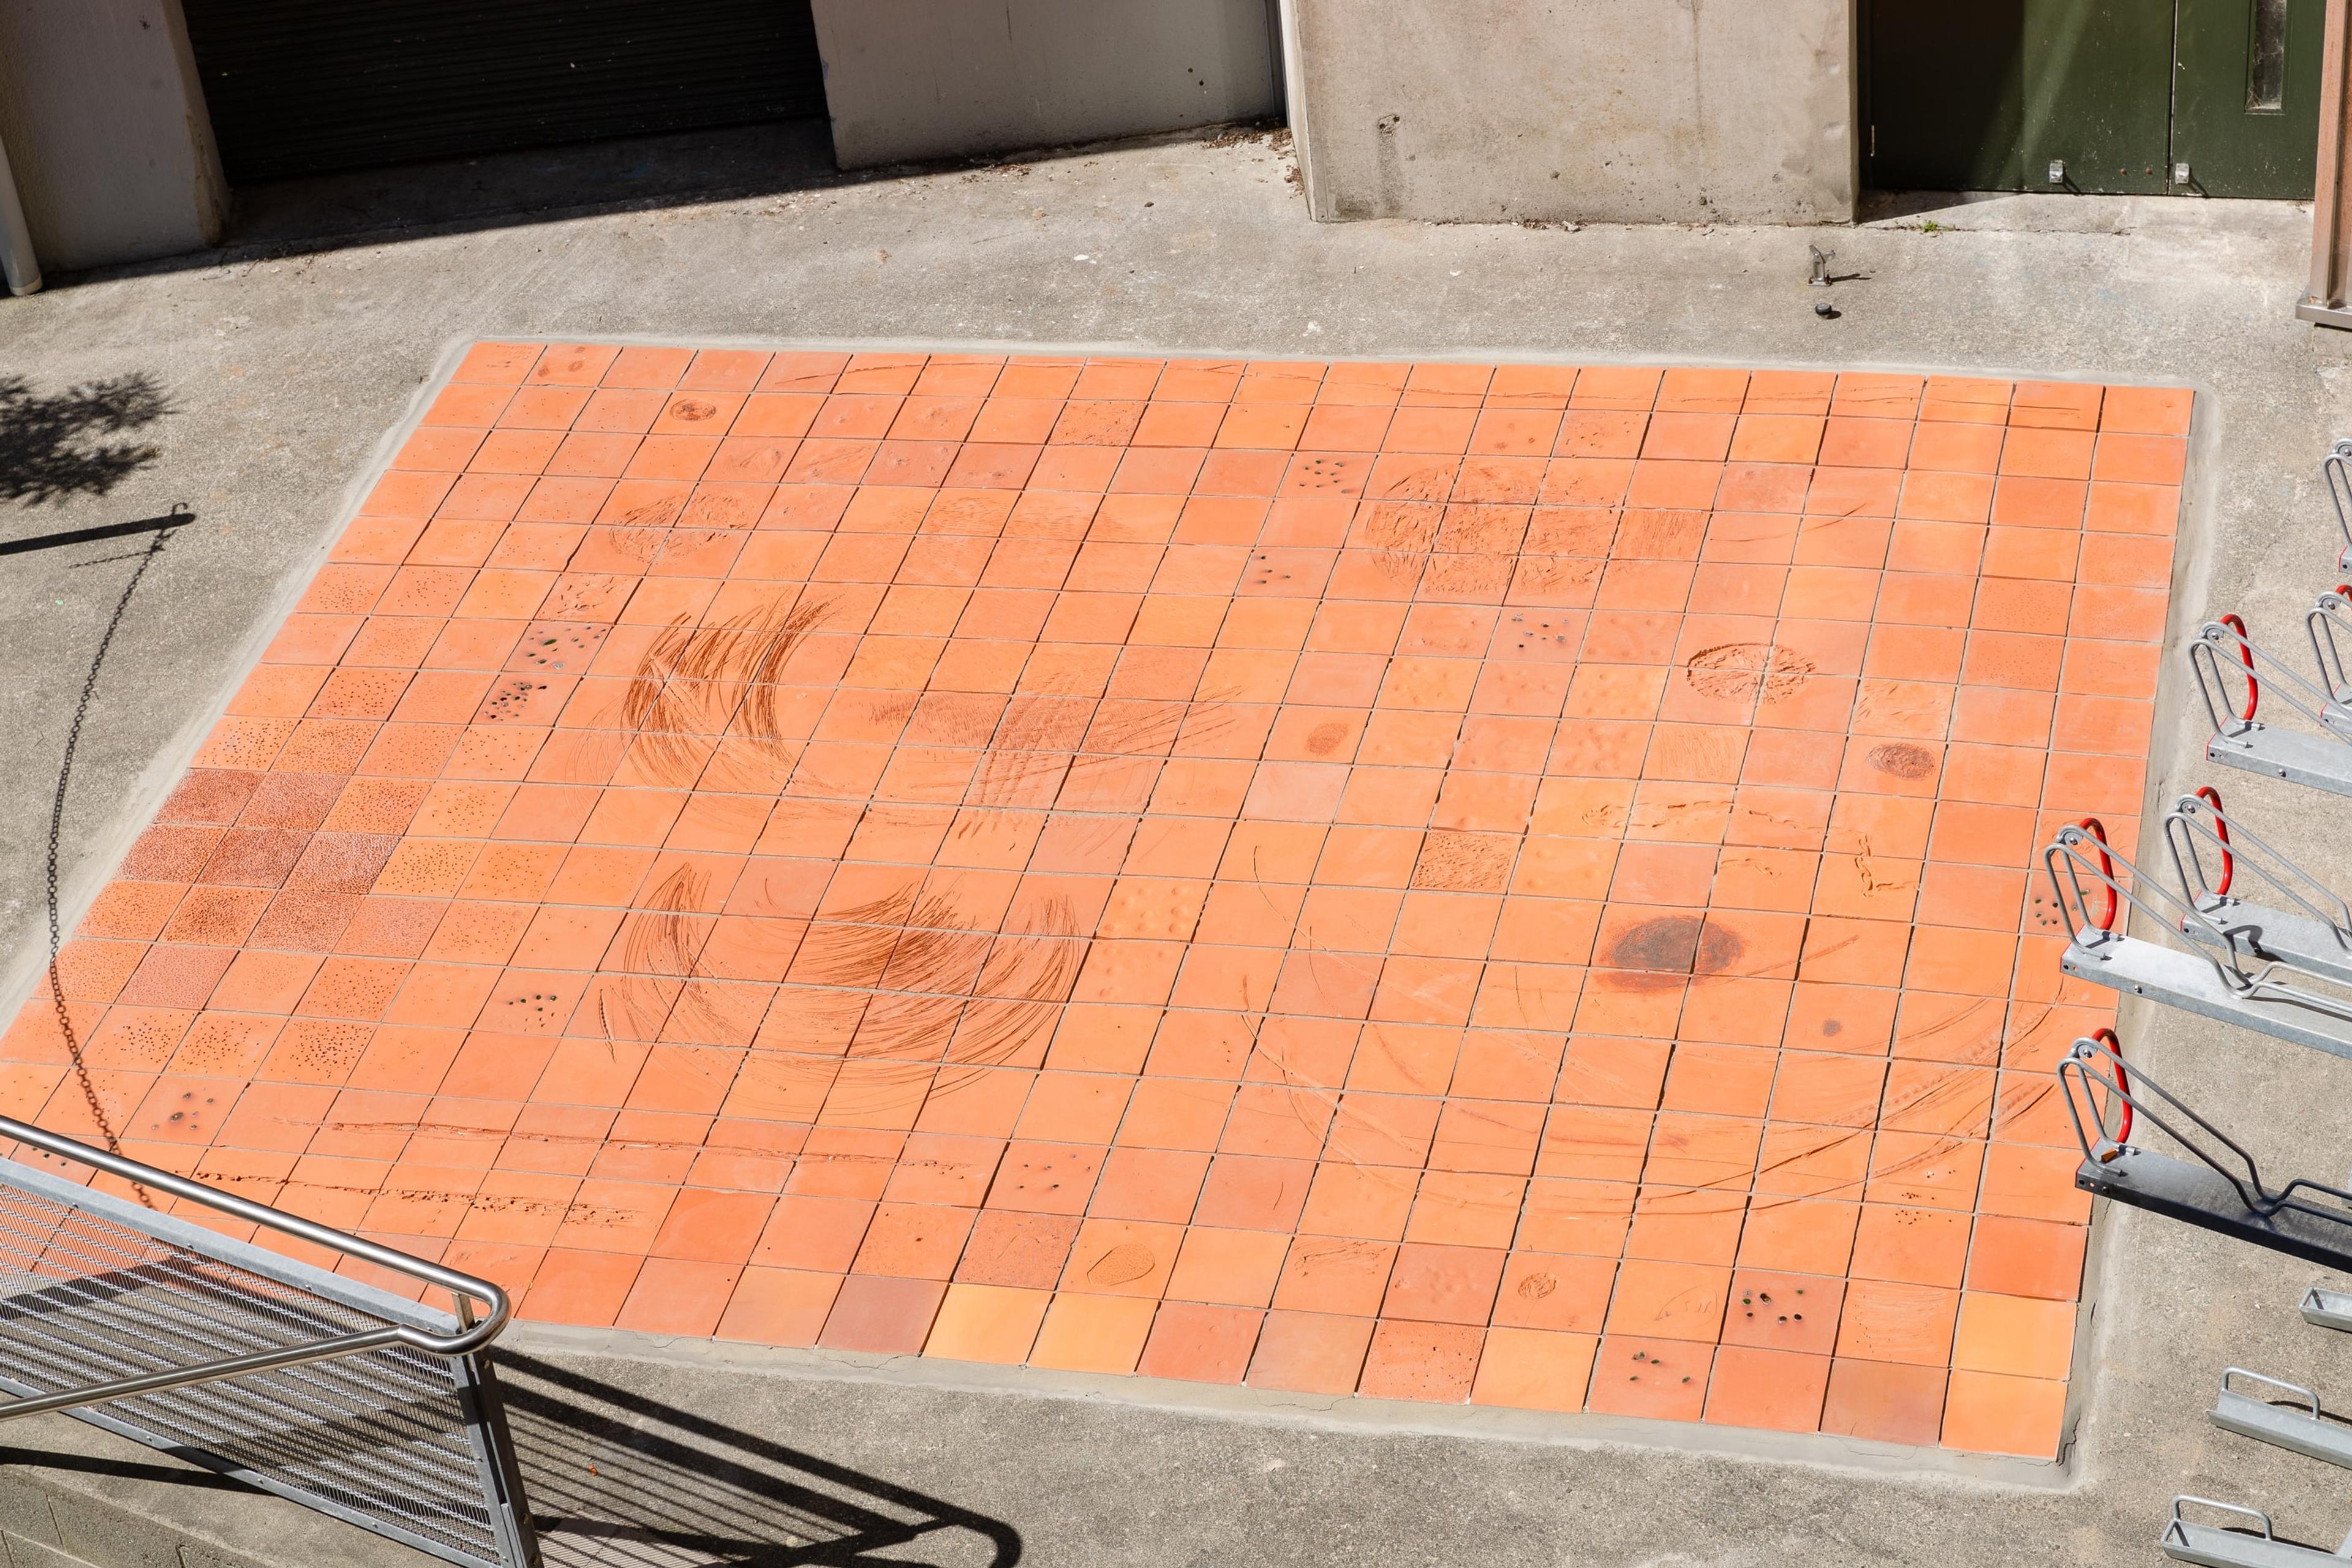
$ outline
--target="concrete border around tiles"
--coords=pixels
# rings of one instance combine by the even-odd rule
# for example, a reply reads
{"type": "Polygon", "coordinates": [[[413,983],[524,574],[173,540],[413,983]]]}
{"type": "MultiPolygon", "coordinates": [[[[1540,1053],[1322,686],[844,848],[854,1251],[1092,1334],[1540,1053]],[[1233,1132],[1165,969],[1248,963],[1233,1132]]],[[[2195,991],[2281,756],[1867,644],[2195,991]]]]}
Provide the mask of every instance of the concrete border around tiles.
{"type": "Polygon", "coordinates": [[[782,1379],[868,1384],[946,1393],[977,1393],[1127,1405],[1220,1420],[1265,1423],[1335,1433],[1411,1435],[1503,1441],[1581,1450],[1638,1448],[1865,1474],[1887,1479],[2044,1493],[2076,1490],[2085,1478],[2063,1460],[2042,1461],[1699,1423],[1279,1392],[1241,1386],[969,1363],[926,1356],[785,1348],[517,1320],[501,1338],[506,1348],[536,1355],[608,1358],[719,1373],[751,1373],[782,1379]]]}
{"type": "MultiPolygon", "coordinates": [[[[2147,773],[2140,784],[2140,829],[2133,837],[2133,854],[2145,857],[2145,831],[2165,800],[2181,791],[2180,773],[2204,760],[2204,743],[2180,734],[2180,717],[2188,714],[2188,661],[2172,654],[2210,614],[2210,606],[2189,604],[2191,585],[2213,581],[2213,547],[2222,468],[2221,397],[2201,385],[2190,385],[2188,468],[2180,477],[2180,511],[2173,523],[2173,575],[2164,589],[2164,640],[2157,650],[2157,689],[2147,732],[2147,773]]],[[[2098,1427],[2083,1425],[2094,1401],[2094,1381],[2109,1363],[2116,1315],[2100,1310],[2107,1300],[2107,1269],[2116,1267],[2116,1248],[2123,1248],[2114,1203],[2091,1198],[2091,1226],[2074,1319],[2074,1351],[2067,1375],[2064,1415],[2058,1423],[2058,1462],[2084,1479],[2098,1462],[2098,1427]]],[[[2115,1006],[2115,1029],[2127,1049],[2143,1036],[2158,1005],[2144,996],[2118,994],[2115,1006]]],[[[2030,881],[2044,875],[2038,854],[2025,874],[2030,881]]],[[[2137,910],[2126,910],[2124,930],[2140,916],[2137,910]]]]}
{"type": "Polygon", "coordinates": [[[1476,347],[1374,353],[1259,349],[1224,345],[1172,345],[1114,340],[1032,341],[982,338],[791,337],[599,331],[574,336],[487,331],[447,340],[428,388],[450,374],[465,350],[478,343],[570,344],[769,352],[999,355],[1025,357],[1110,356],[1192,360],[1213,359],[1263,360],[1268,363],[1507,364],[1805,371],[1948,376],[2129,387],[2177,388],[2193,393],[2200,403],[2218,401],[2215,393],[2198,381],[2177,376],[2145,380],[2086,371],[2057,374],[2006,366],[1843,357],[1815,359],[1722,355],[1583,353],[1476,347]]]}
{"type": "MultiPolygon", "coordinates": [[[[2189,698],[2185,659],[2169,656],[2208,616],[2208,606],[2187,607],[2189,585],[2210,581],[2223,420],[2220,398],[2200,386],[2190,386],[2193,397],[2179,510],[2177,518],[2164,636],[2150,721],[2148,772],[2144,783],[2139,819],[2142,834],[2161,803],[2180,789],[2169,769],[2156,766],[2168,723],[2177,723],[2189,698]]],[[[2093,1384],[2108,1363],[2114,1314],[2101,1310],[2121,1230],[2113,1203],[2094,1199],[2059,1447],[2059,1463],[2083,1479],[2098,1460],[2096,1428],[2086,1434],[2083,1420],[2093,1405],[2093,1384]]],[[[2116,1028],[2126,1046],[2141,1036],[2158,1004],[2141,995],[2118,994],[2116,1028]]],[[[2028,869],[2029,883],[2044,877],[2039,855],[2028,869]]],[[[2136,836],[2135,854],[2144,853],[2144,842],[2136,836]]]]}

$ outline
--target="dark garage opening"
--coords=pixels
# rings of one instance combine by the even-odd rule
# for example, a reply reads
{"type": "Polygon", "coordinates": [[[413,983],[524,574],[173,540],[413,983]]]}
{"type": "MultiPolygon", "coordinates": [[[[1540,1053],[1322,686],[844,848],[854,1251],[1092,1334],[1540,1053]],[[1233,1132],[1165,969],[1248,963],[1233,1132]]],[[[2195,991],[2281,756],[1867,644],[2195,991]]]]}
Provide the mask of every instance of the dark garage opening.
{"type": "Polygon", "coordinates": [[[183,0],[189,33],[226,174],[234,184],[562,143],[823,116],[826,104],[809,0],[183,0]]]}

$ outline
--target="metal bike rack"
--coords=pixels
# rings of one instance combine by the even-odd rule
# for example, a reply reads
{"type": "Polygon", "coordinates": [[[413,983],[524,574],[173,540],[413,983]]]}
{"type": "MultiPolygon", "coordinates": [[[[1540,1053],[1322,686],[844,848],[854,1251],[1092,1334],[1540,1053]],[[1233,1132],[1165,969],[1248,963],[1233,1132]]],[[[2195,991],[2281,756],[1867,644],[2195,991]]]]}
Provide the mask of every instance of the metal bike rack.
{"type": "Polygon", "coordinates": [[[2329,1290],[2315,1285],[2308,1289],[2299,1303],[2299,1312],[2305,1321],[2317,1326],[2352,1333],[2352,1294],[2329,1290]]]}
{"type": "Polygon", "coordinates": [[[2211,1568],[2310,1568],[2352,1561],[2352,1536],[2333,1553],[2276,1539],[2270,1516],[2260,1510],[2199,1497],[2182,1496],[2175,1498],[2172,1515],[2159,1542],[2167,1557],[2211,1568]],[[2189,1521],[2181,1513],[2184,1504],[2210,1508],[2258,1521],[2263,1532],[2259,1537],[2189,1521]]]}
{"type": "MultiPolygon", "coordinates": [[[[2126,1068],[2112,1030],[2077,1039],[2056,1070],[2061,1094],[2084,1158],[2074,1177],[2078,1189],[2339,1270],[2352,1266],[2352,1194],[2302,1178],[2272,1190],[2245,1148],[2144,1072],[2126,1068]],[[2132,1134],[2143,1119],[2188,1152],[2185,1159],[2136,1145],[2132,1134]]],[[[2269,1516],[2258,1510],[2214,1499],[2181,1495],[2159,1539],[2166,1556],[2214,1568],[2308,1568],[2352,1560],[2352,1535],[2333,1553],[2277,1539],[2269,1516]],[[2260,1535],[2193,1521],[2183,1512],[2189,1507],[2210,1509],[2259,1523],[2260,1535]]],[[[2352,1465],[2352,1431],[2320,1420],[2318,1398],[2308,1390],[2234,1367],[2225,1372],[2212,1419],[2226,1429],[2333,1463],[2352,1465]],[[2230,1387],[2234,1375],[2304,1395],[2310,1414],[2277,1408],[2230,1387]]]]}
{"type": "Polygon", "coordinates": [[[2103,826],[2093,817],[2061,829],[2044,853],[2044,865],[2057,906],[2074,931],[2060,963],[2066,974],[2352,1059],[2352,997],[2311,988],[2310,981],[2335,983],[2337,977],[2279,952],[2250,944],[2251,921],[2237,922],[2238,937],[2203,907],[2201,867],[2192,879],[2194,837],[2213,827],[2201,815],[2175,813],[2184,817],[2177,830],[2189,839],[2185,855],[2170,817],[2164,826],[2179,861],[2181,886],[2177,891],[2143,876],[2107,845],[2103,826]],[[2126,904],[2180,934],[2195,951],[2188,953],[2116,930],[2118,912],[2126,904]],[[2095,918],[2084,888],[2086,877],[2104,890],[2103,908],[2095,918]],[[2129,878],[2128,886],[2116,876],[2118,864],[2129,878]]]}
{"type": "Polygon", "coordinates": [[[2345,542],[2345,548],[2339,552],[2338,566],[2340,570],[2352,570],[2352,438],[2339,437],[2333,441],[2322,465],[2322,472],[2345,542]]]}
{"type": "MultiPolygon", "coordinates": [[[[2227,615],[2204,626],[2188,648],[2188,656],[2215,732],[2206,746],[2209,760],[2252,773],[2284,779],[2342,795],[2352,795],[2352,707],[2252,642],[2241,617],[2227,615]],[[2317,727],[2318,734],[2280,728],[2257,721],[2266,678],[2273,684],[2278,699],[2317,727]],[[2242,703],[2231,701],[2219,650],[2231,648],[2247,689],[2242,703]]],[[[2326,616],[2332,630],[2335,614],[2344,608],[2341,594],[2330,594],[2308,614],[2306,625],[2315,637],[2320,635],[2308,617],[2326,616]]],[[[2322,679],[2328,679],[2326,655],[2321,654],[2322,679]]]]}
{"type": "Polygon", "coordinates": [[[2277,962],[2352,987],[2352,906],[2248,828],[2229,817],[2218,792],[2207,785],[2180,797],[2160,825],[2185,896],[2240,953],[2258,961],[2277,962]],[[2274,908],[2231,890],[2241,869],[2267,886],[2288,908],[2274,908]],[[2201,849],[2219,851],[2220,878],[2208,879],[2201,849]]]}
{"type": "Polygon", "coordinates": [[[2239,1367],[2225,1368],[2217,1402],[2210,1415],[2214,1425],[2229,1431],[2338,1466],[2352,1468],[2352,1428],[2323,1419],[2318,1395],[2314,1390],[2239,1367]],[[2297,1395],[2307,1409],[2286,1408],[2231,1388],[2230,1380],[2235,1376],[2297,1395]]]}
{"type": "MultiPolygon", "coordinates": [[[[2309,1568],[2352,1560],[2352,1533],[2332,1552],[2278,1540],[2267,1512],[2211,1499],[2178,1496],[2160,1544],[2168,1556],[2216,1568],[2309,1568]],[[2191,1521],[2183,1515],[2183,1505],[2198,1505],[2260,1522],[2261,1536],[2191,1521]]],[[[2352,1427],[2324,1419],[2317,1394],[2309,1388],[2239,1367],[2225,1368],[2210,1420],[2224,1430],[2339,1467],[2352,1468],[2352,1427]],[[2231,1378],[2243,1379],[2296,1397],[2302,1408],[2277,1405],[2231,1387],[2231,1378]]]]}
{"type": "Polygon", "coordinates": [[[18,1397],[0,1404],[0,1420],[58,1410],[469,1568],[533,1568],[540,1558],[486,1348],[509,1321],[510,1304],[498,1286],[7,1118],[0,1118],[0,1137],[161,1197],[398,1274],[451,1297],[446,1312],[16,1160],[0,1158],[0,1388],[18,1397]]]}
{"type": "Polygon", "coordinates": [[[2209,1120],[2138,1069],[2126,1069],[2112,1030],[2077,1040],[2056,1069],[2061,1093],[2084,1157],[2074,1176],[2077,1188],[2334,1269],[2352,1271],[2352,1193],[2301,1177],[2274,1191],[2265,1184],[2251,1153],[2209,1120]],[[2132,1131],[2142,1118],[2165,1133],[2190,1156],[2183,1158],[2132,1144],[2132,1131]],[[2111,1119],[2118,1123],[2114,1134],[2105,1131],[2111,1119]]]}

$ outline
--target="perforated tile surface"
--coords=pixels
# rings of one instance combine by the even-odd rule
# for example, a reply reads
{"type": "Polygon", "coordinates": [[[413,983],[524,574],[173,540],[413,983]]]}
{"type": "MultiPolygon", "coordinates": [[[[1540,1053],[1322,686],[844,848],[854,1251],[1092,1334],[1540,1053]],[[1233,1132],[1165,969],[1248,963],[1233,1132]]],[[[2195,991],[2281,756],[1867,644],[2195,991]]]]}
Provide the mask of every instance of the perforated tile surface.
{"type": "Polygon", "coordinates": [[[2139,805],[2190,403],[2186,392],[1812,372],[989,358],[481,343],[465,358],[64,956],[81,1070],[44,994],[5,1036],[0,1104],[504,1281],[544,1321],[1391,1397],[1630,1414],[2044,1456],[2059,1440],[2088,1213],[2048,1068],[2105,1009],[2068,993],[2026,868],[2056,823],[2094,812],[2128,849],[2139,805]]]}

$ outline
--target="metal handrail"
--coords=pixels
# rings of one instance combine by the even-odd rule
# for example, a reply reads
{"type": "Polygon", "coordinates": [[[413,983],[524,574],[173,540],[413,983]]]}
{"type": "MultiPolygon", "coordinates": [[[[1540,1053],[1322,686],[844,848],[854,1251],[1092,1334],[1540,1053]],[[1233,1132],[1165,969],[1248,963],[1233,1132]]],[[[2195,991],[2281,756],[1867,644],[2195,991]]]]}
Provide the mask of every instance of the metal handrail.
{"type": "Polygon", "coordinates": [[[460,1332],[442,1333],[399,1322],[322,1341],[0,1404],[0,1420],[96,1404],[400,1345],[442,1358],[462,1356],[483,1348],[501,1332],[512,1315],[507,1292],[493,1283],[370,1241],[13,1119],[0,1115],[0,1136],[134,1184],[438,1288],[451,1296],[460,1332]]]}

